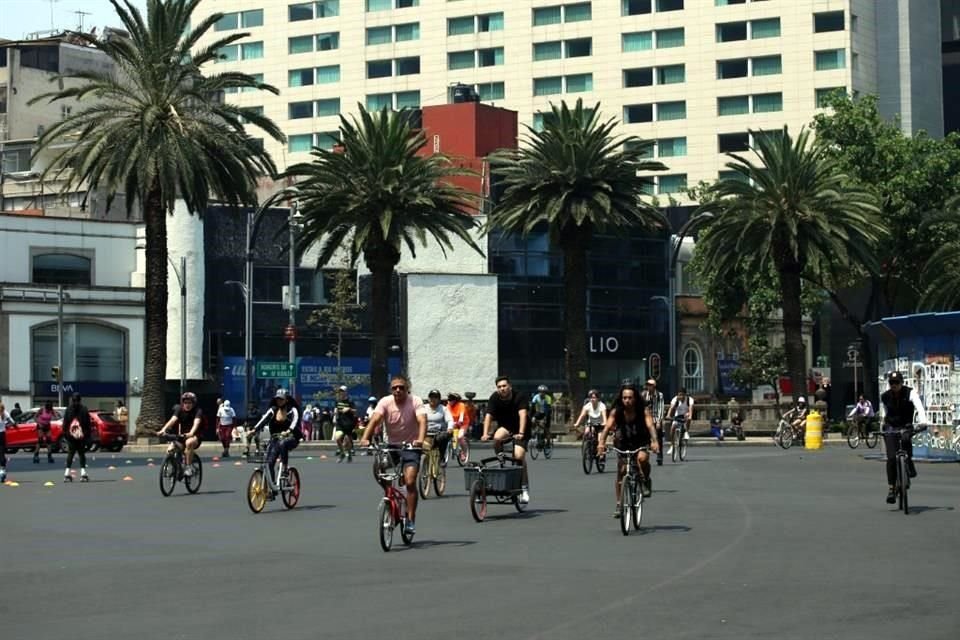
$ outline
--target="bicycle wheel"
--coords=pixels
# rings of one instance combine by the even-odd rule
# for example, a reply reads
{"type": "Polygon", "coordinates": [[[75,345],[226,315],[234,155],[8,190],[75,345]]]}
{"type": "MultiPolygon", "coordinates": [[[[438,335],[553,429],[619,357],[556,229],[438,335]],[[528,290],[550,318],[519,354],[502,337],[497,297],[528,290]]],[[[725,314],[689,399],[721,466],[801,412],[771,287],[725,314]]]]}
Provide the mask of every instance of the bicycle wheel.
{"type": "Polygon", "coordinates": [[[469,447],[468,440],[464,437],[462,437],[459,443],[457,454],[457,460],[458,464],[462,467],[466,465],[469,461],[469,447]]]}
{"type": "Polygon", "coordinates": [[[247,491],[247,502],[249,507],[253,513],[259,513],[264,509],[267,498],[267,487],[262,469],[258,468],[252,473],[248,482],[247,491]]]}
{"type": "Polygon", "coordinates": [[[784,450],[788,450],[793,445],[794,437],[792,428],[786,428],[781,432],[780,437],[778,443],[784,450]]]}
{"type": "Polygon", "coordinates": [[[595,461],[595,465],[598,473],[602,473],[605,471],[606,461],[606,454],[596,457],[595,461]]]}
{"type": "Polygon", "coordinates": [[[202,482],[202,463],[200,457],[194,452],[192,464],[190,465],[193,471],[192,475],[184,477],[184,483],[188,492],[195,495],[198,492],[202,482]]]}
{"type": "Polygon", "coordinates": [[[418,490],[419,496],[423,499],[427,499],[429,495],[431,476],[430,470],[432,458],[432,454],[428,454],[425,460],[424,459],[419,470],[418,481],[418,490]]]}
{"type": "Polygon", "coordinates": [[[900,490],[900,507],[903,511],[905,515],[909,513],[908,495],[910,486],[907,457],[901,454],[898,458],[898,482],[900,490]]]}
{"type": "Polygon", "coordinates": [[[582,465],[583,471],[587,476],[591,473],[595,457],[595,448],[593,447],[591,438],[583,438],[581,449],[582,465]]]}
{"type": "Polygon", "coordinates": [[[531,456],[534,460],[538,458],[542,445],[540,442],[540,438],[539,434],[535,434],[529,442],[529,452],[531,456]]]}
{"type": "Polygon", "coordinates": [[[543,440],[543,451],[545,459],[551,459],[553,450],[552,445],[552,437],[548,436],[543,440]]]}
{"type": "Polygon", "coordinates": [[[672,442],[671,451],[672,462],[677,463],[679,456],[679,450],[680,430],[676,428],[673,433],[671,438],[672,442]]]}
{"type": "Polygon", "coordinates": [[[177,480],[177,465],[172,456],[168,456],[161,465],[159,477],[160,489],[163,496],[167,497],[171,495],[175,487],[177,480]]]}
{"type": "Polygon", "coordinates": [[[478,479],[472,485],[470,493],[470,508],[471,514],[476,522],[483,522],[485,518],[487,510],[487,498],[486,489],[484,483],[478,479]]]}
{"type": "Polygon", "coordinates": [[[680,434],[678,439],[679,443],[679,456],[681,461],[685,461],[687,454],[688,442],[686,430],[680,434]]]}
{"type": "Polygon", "coordinates": [[[445,491],[447,479],[447,471],[445,467],[441,466],[438,471],[437,476],[433,480],[433,485],[436,496],[442,496],[445,491]]]}
{"type": "Polygon", "coordinates": [[[859,429],[854,423],[848,427],[847,440],[848,446],[852,449],[858,448],[861,439],[859,429]]]}
{"type": "Polygon", "coordinates": [[[876,447],[879,441],[879,433],[876,431],[866,433],[864,440],[868,448],[872,449],[876,447]]]}
{"type": "Polygon", "coordinates": [[[633,514],[632,501],[633,503],[633,497],[632,493],[634,489],[633,484],[628,476],[625,476],[622,481],[621,498],[621,509],[620,526],[622,534],[628,536],[631,529],[631,521],[633,514]]]}
{"type": "Polygon", "coordinates": [[[301,483],[299,473],[296,468],[290,467],[287,471],[287,480],[282,484],[281,494],[282,502],[287,509],[292,509],[297,505],[301,491],[301,483]]]}
{"type": "Polygon", "coordinates": [[[632,522],[634,530],[639,530],[641,525],[643,506],[643,500],[644,500],[642,491],[639,486],[634,489],[633,495],[634,493],[632,522]]]}
{"type": "Polygon", "coordinates": [[[379,502],[378,513],[378,519],[379,539],[381,547],[384,552],[389,552],[392,546],[394,525],[390,504],[388,498],[384,498],[379,502]]]}

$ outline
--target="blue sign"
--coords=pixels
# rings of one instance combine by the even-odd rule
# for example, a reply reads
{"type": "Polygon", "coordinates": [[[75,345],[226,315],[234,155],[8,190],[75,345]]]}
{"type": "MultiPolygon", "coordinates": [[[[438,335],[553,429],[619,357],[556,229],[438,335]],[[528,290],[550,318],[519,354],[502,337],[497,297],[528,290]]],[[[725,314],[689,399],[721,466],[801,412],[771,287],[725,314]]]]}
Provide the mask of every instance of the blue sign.
{"type": "MultiPolygon", "coordinates": [[[[367,398],[370,394],[370,359],[366,357],[343,357],[338,371],[336,358],[322,357],[303,357],[297,359],[296,395],[301,404],[333,405],[335,389],[340,383],[347,386],[350,397],[356,401],[367,398]]],[[[230,400],[239,409],[242,405],[244,396],[245,362],[242,357],[229,356],[224,358],[223,397],[230,400]]],[[[269,403],[278,388],[288,388],[291,381],[283,379],[255,379],[253,385],[254,400],[261,409],[269,403]]],[[[399,372],[401,364],[399,357],[388,358],[388,371],[399,372]]],[[[265,357],[254,361],[253,369],[256,370],[256,362],[269,362],[273,360],[265,357]]]]}
{"type": "Polygon", "coordinates": [[[721,392],[726,395],[737,397],[748,397],[750,394],[749,390],[743,389],[734,383],[731,375],[740,365],[739,360],[727,359],[717,359],[718,376],[720,383],[721,392]]]}
{"type": "MultiPolygon", "coordinates": [[[[107,397],[124,398],[127,393],[127,382],[83,382],[63,381],[62,385],[64,394],[69,395],[76,392],[85,397],[107,397]]],[[[33,387],[33,393],[34,397],[53,398],[58,397],[58,383],[52,382],[34,382],[33,387]]]]}

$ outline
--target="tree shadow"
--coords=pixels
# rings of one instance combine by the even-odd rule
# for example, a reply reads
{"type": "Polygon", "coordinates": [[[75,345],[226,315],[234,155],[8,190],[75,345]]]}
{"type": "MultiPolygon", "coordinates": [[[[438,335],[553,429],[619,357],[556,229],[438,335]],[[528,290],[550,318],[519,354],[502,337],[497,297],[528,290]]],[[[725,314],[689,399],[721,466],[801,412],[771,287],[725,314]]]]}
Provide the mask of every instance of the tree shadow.
{"type": "Polygon", "coordinates": [[[639,532],[642,534],[646,534],[660,532],[668,532],[687,533],[691,531],[691,527],[684,525],[656,525],[648,527],[641,525],[639,532]]]}

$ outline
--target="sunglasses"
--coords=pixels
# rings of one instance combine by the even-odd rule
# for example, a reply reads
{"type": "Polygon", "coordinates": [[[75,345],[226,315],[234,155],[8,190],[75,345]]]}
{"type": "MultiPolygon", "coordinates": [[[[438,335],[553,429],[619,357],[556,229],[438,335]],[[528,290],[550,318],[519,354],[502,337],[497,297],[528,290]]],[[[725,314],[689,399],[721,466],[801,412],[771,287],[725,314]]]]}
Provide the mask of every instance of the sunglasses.
{"type": "Polygon", "coordinates": [[[404,390],[407,388],[403,385],[396,385],[391,387],[391,390],[404,390]]]}

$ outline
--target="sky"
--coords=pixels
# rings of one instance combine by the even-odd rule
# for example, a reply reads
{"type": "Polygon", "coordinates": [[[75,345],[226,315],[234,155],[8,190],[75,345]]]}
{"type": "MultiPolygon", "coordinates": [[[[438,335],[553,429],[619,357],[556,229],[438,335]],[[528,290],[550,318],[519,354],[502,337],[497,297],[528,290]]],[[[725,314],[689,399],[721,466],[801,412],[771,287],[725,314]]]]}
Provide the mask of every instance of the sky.
{"type": "MultiPolygon", "coordinates": [[[[22,39],[29,33],[40,31],[50,31],[52,22],[54,29],[61,30],[65,29],[76,30],[82,18],[75,13],[82,10],[90,15],[82,15],[83,30],[88,32],[95,25],[99,34],[105,26],[123,27],[109,0],[0,0],[0,38],[16,40],[22,39]]],[[[146,0],[130,0],[141,12],[145,12],[146,0]]]]}

